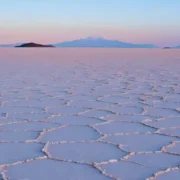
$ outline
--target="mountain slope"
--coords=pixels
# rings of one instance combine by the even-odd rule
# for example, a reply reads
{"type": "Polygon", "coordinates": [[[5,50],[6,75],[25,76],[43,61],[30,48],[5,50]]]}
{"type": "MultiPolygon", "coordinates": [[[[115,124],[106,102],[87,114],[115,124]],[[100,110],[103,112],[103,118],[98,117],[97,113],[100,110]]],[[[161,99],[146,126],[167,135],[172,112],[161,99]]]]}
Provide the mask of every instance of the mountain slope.
{"type": "Polygon", "coordinates": [[[157,48],[157,46],[152,44],[135,44],[131,43],[123,42],[116,40],[107,40],[103,38],[96,38],[88,37],[88,38],[76,40],[70,41],[59,43],[54,44],[54,46],[59,47],[98,47],[121,48],[157,48]]]}
{"type": "Polygon", "coordinates": [[[180,44],[179,46],[172,47],[175,48],[179,49],[180,48],[180,44]]]}

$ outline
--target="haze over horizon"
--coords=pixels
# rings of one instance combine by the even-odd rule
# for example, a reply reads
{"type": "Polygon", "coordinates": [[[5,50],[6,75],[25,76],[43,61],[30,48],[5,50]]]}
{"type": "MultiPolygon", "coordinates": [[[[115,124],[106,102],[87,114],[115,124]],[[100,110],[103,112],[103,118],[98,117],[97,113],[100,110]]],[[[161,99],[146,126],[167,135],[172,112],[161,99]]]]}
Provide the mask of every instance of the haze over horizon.
{"type": "Polygon", "coordinates": [[[84,38],[90,36],[100,36],[108,39],[119,40],[124,42],[139,43],[146,43],[155,44],[159,46],[175,46],[180,44],[180,22],[178,25],[177,23],[180,16],[180,0],[156,0],[140,1],[136,0],[120,1],[112,0],[111,2],[107,0],[86,0],[85,2],[78,0],[68,2],[64,0],[25,0],[4,0],[0,6],[0,44],[16,43],[23,42],[34,42],[47,44],[84,38]]]}

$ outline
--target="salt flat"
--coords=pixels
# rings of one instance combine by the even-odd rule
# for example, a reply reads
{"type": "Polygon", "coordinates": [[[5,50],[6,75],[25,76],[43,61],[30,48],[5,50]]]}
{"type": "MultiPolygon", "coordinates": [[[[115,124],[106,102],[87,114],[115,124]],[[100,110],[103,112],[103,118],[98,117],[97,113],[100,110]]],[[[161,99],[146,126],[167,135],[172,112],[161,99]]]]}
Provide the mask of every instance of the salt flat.
{"type": "Polygon", "coordinates": [[[35,49],[31,49],[0,49],[0,179],[5,180],[26,180],[57,180],[132,180],[180,180],[180,50],[144,49],[35,49]]]}

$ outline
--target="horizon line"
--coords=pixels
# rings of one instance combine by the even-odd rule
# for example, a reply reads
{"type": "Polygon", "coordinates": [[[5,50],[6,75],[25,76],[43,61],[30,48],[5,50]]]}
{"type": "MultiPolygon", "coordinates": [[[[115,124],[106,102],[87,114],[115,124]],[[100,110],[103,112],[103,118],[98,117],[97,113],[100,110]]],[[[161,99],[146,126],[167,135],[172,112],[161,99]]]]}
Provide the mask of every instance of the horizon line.
{"type": "Polygon", "coordinates": [[[29,43],[34,43],[38,44],[39,43],[45,45],[54,45],[59,43],[68,42],[74,41],[77,40],[83,40],[88,39],[95,40],[100,39],[112,41],[118,41],[124,43],[129,43],[137,45],[153,45],[157,47],[157,48],[166,47],[174,47],[179,46],[178,44],[175,46],[160,46],[156,44],[152,43],[154,44],[150,43],[134,43],[127,41],[122,41],[118,39],[107,39],[106,37],[100,36],[85,36],[87,37],[75,39],[62,41],[58,41],[51,43],[43,43],[36,41],[32,41],[20,42],[4,43],[0,43],[0,45],[19,45],[29,43]]]}

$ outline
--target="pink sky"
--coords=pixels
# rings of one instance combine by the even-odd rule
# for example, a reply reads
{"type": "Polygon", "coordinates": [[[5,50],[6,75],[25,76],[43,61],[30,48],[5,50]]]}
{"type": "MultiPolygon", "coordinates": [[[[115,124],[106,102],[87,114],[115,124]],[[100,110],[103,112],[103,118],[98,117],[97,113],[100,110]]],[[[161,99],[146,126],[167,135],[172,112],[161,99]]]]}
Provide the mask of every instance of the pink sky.
{"type": "Polygon", "coordinates": [[[49,27],[43,26],[45,27],[39,27],[33,28],[29,27],[17,28],[1,28],[0,35],[0,44],[6,43],[29,42],[45,43],[46,44],[59,42],[71,40],[88,37],[89,36],[101,36],[107,39],[114,39],[127,42],[138,43],[150,43],[155,44],[161,46],[174,46],[179,44],[180,34],[178,36],[176,32],[170,31],[171,33],[170,34],[168,30],[162,32],[160,28],[159,30],[156,29],[135,29],[134,27],[133,31],[129,28],[124,28],[102,27],[100,26],[96,28],[92,27],[76,27],[62,26],[57,28],[49,27]]]}
{"type": "Polygon", "coordinates": [[[0,44],[6,43],[27,42],[32,41],[42,43],[53,43],[82,38],[90,36],[101,36],[108,39],[114,39],[127,42],[138,43],[149,43],[161,46],[173,46],[180,45],[180,25],[179,21],[180,13],[180,0],[143,0],[145,1],[126,0],[122,1],[118,0],[74,0],[70,1],[64,0],[16,0],[5,0],[1,2],[0,9],[0,44]]]}

